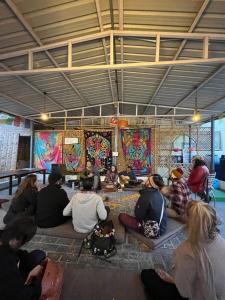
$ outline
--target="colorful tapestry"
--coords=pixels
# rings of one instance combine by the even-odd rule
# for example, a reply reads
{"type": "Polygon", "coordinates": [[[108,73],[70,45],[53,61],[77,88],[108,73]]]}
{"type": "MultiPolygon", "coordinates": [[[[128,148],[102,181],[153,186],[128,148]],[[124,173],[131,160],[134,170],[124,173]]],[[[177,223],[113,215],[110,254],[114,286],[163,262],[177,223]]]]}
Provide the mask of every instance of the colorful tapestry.
{"type": "Polygon", "coordinates": [[[111,147],[112,141],[112,132],[110,131],[97,132],[93,131],[85,131],[85,135],[86,157],[86,161],[88,160],[92,161],[92,162],[99,171],[103,171],[106,168],[112,164],[112,151],[111,147]]]}
{"type": "Polygon", "coordinates": [[[52,132],[44,131],[42,132],[35,132],[34,149],[34,163],[35,167],[40,168],[44,168],[49,171],[51,171],[51,165],[54,164],[61,164],[62,162],[62,142],[63,134],[59,132],[52,132]]]}
{"type": "Polygon", "coordinates": [[[80,171],[79,164],[80,166],[81,152],[81,145],[79,144],[67,144],[63,145],[63,160],[67,171],[75,171],[79,172],[80,171]]]}
{"type": "Polygon", "coordinates": [[[0,125],[9,125],[17,127],[21,127],[30,128],[30,121],[26,119],[24,119],[18,116],[12,116],[4,113],[0,113],[0,125]]]}
{"type": "Polygon", "coordinates": [[[151,130],[149,129],[121,129],[121,138],[123,151],[125,158],[126,164],[132,166],[132,167],[136,174],[142,174],[142,175],[150,173],[151,167],[151,130]]]}

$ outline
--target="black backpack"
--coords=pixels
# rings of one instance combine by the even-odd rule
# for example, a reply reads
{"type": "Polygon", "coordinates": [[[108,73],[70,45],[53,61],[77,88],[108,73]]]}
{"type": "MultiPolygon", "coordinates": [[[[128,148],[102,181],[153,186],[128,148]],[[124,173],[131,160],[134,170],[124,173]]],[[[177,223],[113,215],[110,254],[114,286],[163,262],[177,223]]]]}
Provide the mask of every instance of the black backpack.
{"type": "Polygon", "coordinates": [[[98,256],[104,256],[105,260],[111,257],[117,253],[117,251],[115,245],[115,231],[114,226],[112,221],[111,220],[109,221],[102,221],[95,226],[92,232],[88,234],[86,238],[83,240],[80,251],[78,255],[78,258],[80,255],[83,247],[87,249],[90,249],[93,255],[98,256]]]}

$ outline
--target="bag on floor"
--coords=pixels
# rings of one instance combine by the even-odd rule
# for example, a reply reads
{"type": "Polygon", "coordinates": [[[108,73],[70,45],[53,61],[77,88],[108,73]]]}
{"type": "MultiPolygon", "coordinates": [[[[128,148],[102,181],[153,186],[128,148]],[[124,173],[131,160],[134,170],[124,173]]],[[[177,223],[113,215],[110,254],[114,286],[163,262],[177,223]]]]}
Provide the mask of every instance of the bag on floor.
{"type": "Polygon", "coordinates": [[[100,256],[104,256],[106,259],[111,257],[117,253],[115,245],[115,231],[114,226],[112,221],[102,221],[94,227],[93,231],[85,238],[81,247],[83,247],[91,250],[93,255],[100,256]]]}
{"type": "Polygon", "coordinates": [[[42,287],[42,291],[41,295],[40,300],[59,300],[60,298],[61,293],[63,284],[63,270],[58,264],[51,260],[52,259],[47,258],[47,260],[44,272],[41,283],[42,287]]]}
{"type": "Polygon", "coordinates": [[[152,220],[142,221],[141,228],[142,226],[144,236],[148,238],[158,238],[160,235],[160,226],[162,219],[164,211],[164,201],[165,201],[162,195],[161,194],[162,198],[162,206],[160,219],[159,223],[156,221],[152,220]]]}

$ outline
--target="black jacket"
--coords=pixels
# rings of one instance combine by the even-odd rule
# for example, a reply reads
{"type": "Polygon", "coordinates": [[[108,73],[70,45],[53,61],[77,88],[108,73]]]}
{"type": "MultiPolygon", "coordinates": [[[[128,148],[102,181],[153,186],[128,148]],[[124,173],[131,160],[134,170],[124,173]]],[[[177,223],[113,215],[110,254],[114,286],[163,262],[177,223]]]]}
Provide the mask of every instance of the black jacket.
{"type": "Polygon", "coordinates": [[[1,245],[0,248],[0,300],[35,300],[39,299],[38,295],[40,295],[41,291],[41,286],[40,282],[36,281],[31,284],[27,286],[23,285],[26,279],[26,276],[23,276],[17,265],[18,261],[22,258],[19,256],[26,256],[27,252],[22,250],[16,251],[12,250],[9,246],[5,246],[1,245]]]}
{"type": "Polygon", "coordinates": [[[37,224],[39,227],[48,228],[57,226],[65,222],[68,218],[63,216],[63,211],[69,202],[67,195],[67,193],[58,185],[48,185],[48,186],[42,189],[38,194],[37,198],[36,219],[37,224]]]}
{"type": "Polygon", "coordinates": [[[27,187],[18,198],[13,199],[9,209],[3,220],[5,224],[7,224],[17,217],[22,216],[32,216],[35,214],[37,197],[37,190],[31,187],[27,187]]]}
{"type": "Polygon", "coordinates": [[[160,234],[162,234],[165,232],[167,223],[166,204],[164,199],[158,190],[157,190],[153,188],[144,188],[144,189],[140,191],[140,196],[136,204],[135,209],[135,215],[137,219],[139,222],[143,221],[152,220],[156,221],[159,223],[160,219],[163,201],[164,201],[164,211],[162,220],[160,226],[160,234]]]}

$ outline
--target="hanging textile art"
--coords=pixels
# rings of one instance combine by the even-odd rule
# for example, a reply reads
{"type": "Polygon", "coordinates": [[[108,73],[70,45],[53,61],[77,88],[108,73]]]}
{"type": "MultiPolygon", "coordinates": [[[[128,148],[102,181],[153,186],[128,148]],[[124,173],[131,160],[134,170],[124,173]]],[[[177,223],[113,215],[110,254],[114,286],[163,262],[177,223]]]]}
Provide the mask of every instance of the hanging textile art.
{"type": "Polygon", "coordinates": [[[79,144],[67,144],[63,145],[63,160],[67,171],[74,171],[78,172],[81,171],[79,165],[80,167],[81,153],[81,145],[79,144]]]}
{"type": "Polygon", "coordinates": [[[86,157],[86,161],[91,161],[96,168],[100,171],[102,171],[112,164],[112,151],[111,147],[112,141],[112,132],[110,131],[102,131],[104,132],[96,131],[85,131],[85,135],[86,157]]]}
{"type": "Polygon", "coordinates": [[[150,173],[151,167],[151,129],[121,129],[120,131],[121,135],[122,147],[125,158],[126,164],[132,166],[132,167],[136,174],[146,174],[150,173]]]}
{"type": "Polygon", "coordinates": [[[40,168],[44,168],[49,171],[51,171],[51,165],[54,164],[61,164],[62,162],[62,142],[63,134],[59,132],[54,132],[46,131],[44,132],[35,132],[34,151],[34,163],[35,167],[40,168]]]}

